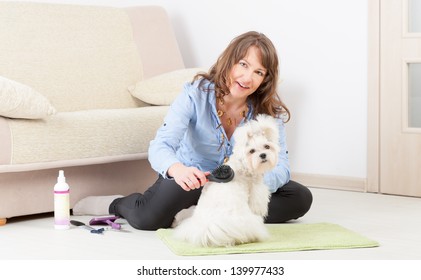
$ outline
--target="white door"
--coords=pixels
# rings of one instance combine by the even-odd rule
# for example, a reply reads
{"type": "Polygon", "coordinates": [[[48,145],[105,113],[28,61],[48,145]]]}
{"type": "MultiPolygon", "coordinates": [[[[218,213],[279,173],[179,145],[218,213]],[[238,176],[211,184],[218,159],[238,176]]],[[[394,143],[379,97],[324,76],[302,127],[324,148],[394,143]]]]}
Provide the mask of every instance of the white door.
{"type": "Polygon", "coordinates": [[[421,197],[421,0],[381,0],[380,5],[380,137],[380,177],[380,192],[385,193],[421,197]]]}

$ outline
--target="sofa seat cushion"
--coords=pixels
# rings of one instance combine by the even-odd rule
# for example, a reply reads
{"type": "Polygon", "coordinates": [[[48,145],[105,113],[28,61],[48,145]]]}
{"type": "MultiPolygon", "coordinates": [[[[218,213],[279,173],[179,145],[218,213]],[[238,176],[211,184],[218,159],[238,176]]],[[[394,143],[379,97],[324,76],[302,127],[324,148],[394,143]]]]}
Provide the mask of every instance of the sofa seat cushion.
{"type": "Polygon", "coordinates": [[[15,165],[35,163],[39,164],[60,161],[82,161],[91,159],[117,156],[123,159],[125,155],[129,157],[135,154],[146,154],[149,146],[149,142],[154,138],[157,130],[162,123],[169,106],[150,106],[148,107],[121,109],[104,109],[57,113],[46,120],[34,120],[12,119],[7,120],[12,138],[10,148],[10,164],[15,165]]]}

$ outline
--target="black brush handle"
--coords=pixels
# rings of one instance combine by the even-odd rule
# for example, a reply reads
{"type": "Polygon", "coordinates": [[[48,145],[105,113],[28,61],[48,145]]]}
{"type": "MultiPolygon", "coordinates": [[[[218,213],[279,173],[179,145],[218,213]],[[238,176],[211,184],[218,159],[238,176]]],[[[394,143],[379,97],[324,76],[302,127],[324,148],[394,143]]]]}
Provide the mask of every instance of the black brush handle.
{"type": "Polygon", "coordinates": [[[230,166],[226,165],[222,165],[220,166],[211,172],[211,174],[207,176],[208,180],[211,181],[215,182],[224,183],[231,181],[234,177],[234,172],[230,166]]]}

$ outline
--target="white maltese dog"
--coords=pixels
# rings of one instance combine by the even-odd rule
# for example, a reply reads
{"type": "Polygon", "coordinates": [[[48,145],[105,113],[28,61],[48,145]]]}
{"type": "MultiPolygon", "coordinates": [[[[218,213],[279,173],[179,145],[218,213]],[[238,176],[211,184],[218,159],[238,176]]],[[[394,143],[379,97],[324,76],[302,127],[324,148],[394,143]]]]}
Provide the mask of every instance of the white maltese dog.
{"type": "Polygon", "coordinates": [[[279,133],[276,121],[273,117],[266,115],[258,115],[256,119],[249,121],[244,125],[236,129],[234,136],[235,144],[232,155],[227,163],[231,167],[235,174],[232,181],[224,183],[209,182],[204,186],[197,205],[181,211],[177,214],[173,225],[175,239],[186,241],[197,246],[210,247],[232,246],[238,244],[262,241],[270,237],[264,224],[264,219],[268,212],[268,204],[270,197],[270,193],[263,181],[264,173],[274,168],[277,164],[279,148],[279,133]]]}

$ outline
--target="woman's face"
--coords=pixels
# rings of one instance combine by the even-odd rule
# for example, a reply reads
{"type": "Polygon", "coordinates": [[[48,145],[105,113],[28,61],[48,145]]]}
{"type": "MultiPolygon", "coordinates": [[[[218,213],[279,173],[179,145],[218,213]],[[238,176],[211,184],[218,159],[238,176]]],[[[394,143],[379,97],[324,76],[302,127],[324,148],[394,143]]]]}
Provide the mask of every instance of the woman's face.
{"type": "Polygon", "coordinates": [[[229,80],[230,84],[229,86],[231,97],[238,98],[246,98],[250,95],[256,91],[263,81],[268,70],[262,66],[261,61],[261,55],[260,50],[255,46],[251,46],[248,50],[244,58],[240,59],[240,61],[233,66],[230,72],[229,80]]]}

